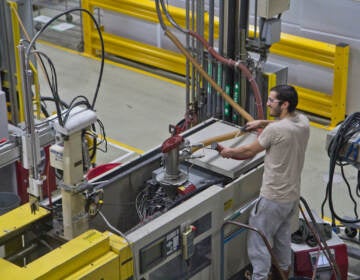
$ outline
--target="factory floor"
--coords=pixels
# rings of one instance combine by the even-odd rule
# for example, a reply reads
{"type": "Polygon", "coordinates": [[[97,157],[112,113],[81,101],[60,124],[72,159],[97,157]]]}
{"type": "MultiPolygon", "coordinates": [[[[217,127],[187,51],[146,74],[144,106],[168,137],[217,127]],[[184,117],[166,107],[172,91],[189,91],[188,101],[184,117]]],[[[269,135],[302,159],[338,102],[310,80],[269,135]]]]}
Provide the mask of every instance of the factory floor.
{"type": "MultiPolygon", "coordinates": [[[[132,68],[106,61],[102,81],[95,108],[99,118],[103,122],[109,142],[109,153],[98,153],[98,164],[114,161],[125,161],[135,155],[140,154],[160,144],[169,136],[169,124],[175,124],[183,118],[185,106],[185,89],[182,84],[132,68]]],[[[37,47],[48,55],[55,65],[58,77],[59,95],[67,102],[77,95],[85,95],[92,100],[96,87],[100,66],[100,61],[91,59],[76,52],[63,49],[48,44],[40,43],[37,47]]],[[[323,129],[312,126],[303,172],[301,193],[316,214],[321,215],[321,205],[325,196],[325,190],[328,179],[329,160],[325,146],[328,130],[323,129]]],[[[340,216],[350,216],[353,211],[353,206],[348,197],[346,185],[338,168],[333,181],[335,208],[340,216]]],[[[349,279],[360,279],[360,260],[353,258],[349,258],[349,279]]],[[[356,186],[357,180],[357,170],[349,166],[346,171],[350,186],[356,186]]],[[[42,95],[50,95],[50,91],[41,77],[41,89],[42,95]]],[[[325,208],[325,216],[330,216],[327,202],[325,208]]]]}

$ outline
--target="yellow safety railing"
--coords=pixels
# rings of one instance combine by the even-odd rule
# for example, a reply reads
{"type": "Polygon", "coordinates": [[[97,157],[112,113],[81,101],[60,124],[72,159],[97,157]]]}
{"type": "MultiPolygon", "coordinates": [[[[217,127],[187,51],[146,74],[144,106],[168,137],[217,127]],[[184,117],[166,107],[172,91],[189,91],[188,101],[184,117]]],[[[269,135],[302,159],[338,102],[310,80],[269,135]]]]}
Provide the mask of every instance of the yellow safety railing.
{"type": "MultiPolygon", "coordinates": [[[[270,89],[275,86],[276,86],[276,74],[274,73],[265,73],[263,74],[267,76],[267,80],[268,84],[267,85],[267,89],[271,90],[270,89]]],[[[270,110],[267,110],[266,115],[268,120],[269,119],[275,119],[271,116],[270,115],[270,110]]]]}
{"type": "MultiPolygon", "coordinates": [[[[294,85],[298,91],[299,95],[299,103],[298,108],[309,113],[325,118],[329,120],[329,125],[325,126],[319,124],[313,123],[314,125],[331,129],[345,118],[346,108],[346,98],[349,54],[349,46],[343,44],[335,45],[317,41],[282,33],[280,42],[273,45],[270,49],[271,53],[333,69],[333,90],[329,93],[320,92],[294,85]]],[[[181,54],[111,34],[107,33],[106,30],[103,34],[106,53],[121,57],[159,68],[185,76],[185,59],[181,54]]],[[[93,12],[97,9],[103,9],[133,17],[148,22],[158,23],[158,20],[154,2],[145,0],[82,0],[82,7],[93,12]]],[[[93,24],[87,16],[83,16],[84,44],[84,52],[90,55],[96,56],[99,52],[100,44],[98,36],[93,24]]],[[[175,21],[182,26],[185,26],[185,11],[180,8],[169,6],[168,9],[175,21]]],[[[214,29],[215,37],[218,37],[219,23],[218,19],[214,19],[214,29]]],[[[205,16],[205,31],[208,27],[208,17],[205,16]]]]}
{"type": "Polygon", "coordinates": [[[270,49],[271,53],[302,61],[324,67],[332,69],[333,73],[332,92],[328,93],[321,92],[306,88],[294,85],[299,93],[299,109],[313,114],[322,117],[329,119],[329,125],[325,126],[313,123],[313,125],[330,129],[334,127],[345,118],[346,110],[347,80],[348,74],[349,52],[350,47],[346,44],[339,44],[335,45],[282,33],[280,42],[273,45],[270,49]]]}
{"type": "MultiPolygon", "coordinates": [[[[183,56],[176,52],[165,50],[161,48],[111,34],[107,33],[105,29],[103,33],[103,37],[106,50],[106,53],[121,57],[169,71],[182,75],[186,74],[185,66],[186,60],[183,56]]],[[[149,22],[159,23],[154,2],[150,1],[122,0],[118,1],[106,0],[82,0],[82,7],[90,11],[94,12],[97,8],[106,10],[137,18],[137,19],[149,22]]],[[[84,45],[84,52],[90,55],[96,55],[100,47],[100,41],[93,24],[89,17],[83,16],[84,45]]],[[[182,26],[185,26],[186,18],[185,11],[181,8],[169,6],[169,11],[177,23],[182,26]]],[[[206,31],[209,24],[208,16],[205,16],[204,25],[206,31]]],[[[215,33],[218,34],[218,24],[215,24],[215,33]]],[[[205,38],[209,35],[205,32],[205,38]]],[[[171,25],[168,21],[166,24],[171,25]]]]}

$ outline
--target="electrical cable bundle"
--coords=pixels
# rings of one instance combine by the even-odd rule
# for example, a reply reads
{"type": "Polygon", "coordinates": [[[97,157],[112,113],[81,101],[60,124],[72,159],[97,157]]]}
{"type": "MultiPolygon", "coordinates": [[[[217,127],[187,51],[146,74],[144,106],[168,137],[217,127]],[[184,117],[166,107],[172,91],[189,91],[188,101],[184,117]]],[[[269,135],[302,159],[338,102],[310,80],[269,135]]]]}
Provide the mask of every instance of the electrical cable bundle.
{"type": "Polygon", "coordinates": [[[75,107],[80,105],[84,105],[94,111],[94,109],[98,94],[102,78],[103,73],[105,52],[104,49],[104,43],[100,27],[95,18],[88,10],[80,8],[73,8],[57,15],[52,18],[37,32],[33,38],[29,43],[28,48],[26,54],[26,61],[25,65],[28,66],[29,65],[30,55],[35,54],[39,55],[42,66],[44,66],[43,59],[42,61],[41,56],[46,58],[50,67],[52,75],[51,81],[48,74],[45,70],[45,74],[51,90],[55,104],[57,113],[57,117],[60,125],[64,126],[69,115],[71,110],[75,107]],[[57,79],[54,65],[50,59],[43,53],[35,49],[35,42],[39,37],[45,30],[51,24],[56,20],[61,17],[72,13],[77,11],[87,13],[90,17],[94,23],[99,35],[101,46],[101,62],[98,80],[93,99],[91,104],[87,99],[82,96],[77,96],[73,99],[68,107],[69,107],[64,119],[62,119],[60,105],[64,103],[60,99],[58,94],[57,79]],[[78,102],[74,102],[79,98],[83,98],[84,100],[78,102]]]}
{"type": "MultiPolygon", "coordinates": [[[[345,177],[344,171],[343,167],[350,164],[357,164],[357,153],[358,149],[350,140],[360,132],[360,112],[356,112],[348,116],[342,124],[338,128],[337,132],[330,142],[328,149],[328,155],[330,159],[329,174],[328,183],[327,183],[325,199],[322,203],[321,208],[322,217],[324,217],[324,206],[328,198],[329,201],[329,206],[332,217],[332,224],[335,225],[335,219],[337,219],[343,223],[355,223],[359,222],[357,211],[357,204],[353,196],[349,183],[345,177]],[[352,220],[341,218],[335,211],[333,200],[333,191],[332,187],[334,174],[336,165],[340,166],[342,175],[346,184],[350,198],[354,205],[354,212],[356,219],[352,220]],[[354,154],[351,159],[350,155],[354,150],[354,154]],[[347,144],[349,146],[348,150],[345,149],[347,144]]],[[[360,197],[360,190],[359,192],[360,184],[360,173],[358,165],[358,180],[356,188],[356,193],[357,197],[360,197]]]]}
{"type": "Polygon", "coordinates": [[[173,202],[169,197],[166,192],[163,188],[156,185],[148,184],[144,189],[140,191],[136,198],[135,203],[136,210],[139,218],[141,222],[145,221],[149,218],[158,213],[160,213],[170,208],[173,202]]]}
{"type": "MultiPolygon", "coordinates": [[[[50,115],[46,108],[46,102],[50,101],[54,102],[59,125],[64,126],[68,120],[71,112],[74,108],[79,106],[94,110],[103,74],[105,52],[104,49],[104,43],[100,27],[93,15],[88,10],[80,8],[73,8],[57,15],[52,18],[39,30],[31,41],[26,41],[28,44],[28,48],[26,53],[27,65],[29,65],[30,55],[37,55],[44,70],[45,77],[48,82],[52,95],[52,97],[41,97],[41,109],[43,114],[48,118],[50,115]],[[58,91],[58,86],[57,77],[54,64],[48,56],[35,48],[35,43],[38,38],[44,31],[51,24],[56,20],[64,15],[67,15],[77,11],[87,13],[93,21],[98,32],[101,44],[101,61],[99,75],[93,99],[91,103],[86,96],[80,95],[73,98],[69,105],[60,99],[58,91]],[[51,77],[49,75],[48,70],[45,66],[44,59],[45,58],[50,69],[51,77]],[[67,109],[65,113],[61,112],[65,109],[67,109]]],[[[96,125],[92,125],[91,130],[86,131],[82,134],[92,138],[92,143],[90,159],[95,159],[96,151],[101,144],[105,145],[104,149],[99,150],[107,152],[107,141],[105,135],[105,131],[103,123],[97,118],[97,123],[100,128],[101,133],[100,140],[96,132],[96,125]]]]}

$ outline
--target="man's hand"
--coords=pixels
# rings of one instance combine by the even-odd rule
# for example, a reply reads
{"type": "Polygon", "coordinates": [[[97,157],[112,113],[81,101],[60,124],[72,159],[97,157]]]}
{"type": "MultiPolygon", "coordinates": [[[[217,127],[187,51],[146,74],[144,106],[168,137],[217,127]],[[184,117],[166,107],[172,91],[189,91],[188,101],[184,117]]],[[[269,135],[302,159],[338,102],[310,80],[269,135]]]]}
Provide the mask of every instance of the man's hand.
{"type": "Polygon", "coordinates": [[[33,214],[35,214],[39,209],[39,198],[32,195],[29,195],[29,202],[32,215],[33,214]]]}
{"type": "Polygon", "coordinates": [[[225,158],[231,158],[233,156],[232,149],[232,148],[223,147],[221,151],[220,150],[220,155],[225,158]]]}

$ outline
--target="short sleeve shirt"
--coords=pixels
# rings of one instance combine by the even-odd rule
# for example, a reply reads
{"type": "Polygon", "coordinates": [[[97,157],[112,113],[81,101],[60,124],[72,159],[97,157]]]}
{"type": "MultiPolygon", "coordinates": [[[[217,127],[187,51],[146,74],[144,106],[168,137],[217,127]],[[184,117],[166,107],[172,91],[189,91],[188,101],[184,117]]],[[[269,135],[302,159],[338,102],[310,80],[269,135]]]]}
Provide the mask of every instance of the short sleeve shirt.
{"type": "Polygon", "coordinates": [[[309,120],[303,114],[297,113],[293,115],[272,123],[267,126],[260,135],[258,139],[261,146],[263,146],[266,150],[263,179],[260,195],[268,199],[283,202],[290,202],[299,199],[300,195],[300,191],[301,173],[303,168],[306,149],[309,137],[309,120]]]}

